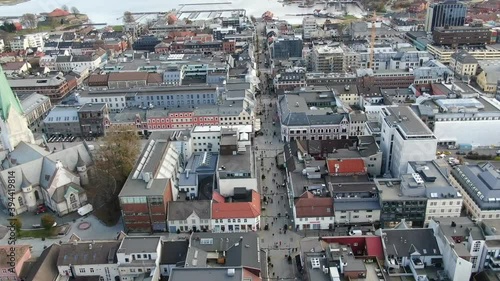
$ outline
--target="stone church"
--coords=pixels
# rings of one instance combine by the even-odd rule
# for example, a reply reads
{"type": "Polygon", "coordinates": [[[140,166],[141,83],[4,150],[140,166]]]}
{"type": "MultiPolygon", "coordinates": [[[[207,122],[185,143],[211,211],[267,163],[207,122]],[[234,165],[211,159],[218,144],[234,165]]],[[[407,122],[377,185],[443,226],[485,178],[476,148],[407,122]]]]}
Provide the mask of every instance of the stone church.
{"type": "Polygon", "coordinates": [[[87,203],[87,195],[82,186],[88,184],[87,167],[93,163],[88,146],[84,143],[52,153],[35,144],[34,136],[29,128],[20,103],[16,95],[12,91],[0,65],[0,119],[1,141],[4,150],[0,152],[0,198],[3,205],[7,207],[12,201],[16,215],[27,211],[34,212],[39,204],[44,204],[58,215],[64,215],[75,211],[87,203]]]}

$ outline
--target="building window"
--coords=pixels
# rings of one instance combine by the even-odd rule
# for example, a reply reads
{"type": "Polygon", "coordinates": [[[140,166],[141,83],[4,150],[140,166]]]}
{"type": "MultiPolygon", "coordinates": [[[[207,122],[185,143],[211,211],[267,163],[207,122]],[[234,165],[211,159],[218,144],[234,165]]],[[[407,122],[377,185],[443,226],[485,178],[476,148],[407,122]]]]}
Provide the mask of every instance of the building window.
{"type": "Polygon", "coordinates": [[[79,271],[81,273],[85,273],[86,272],[85,268],[80,268],[79,271]]]}
{"type": "Polygon", "coordinates": [[[20,197],[22,196],[18,197],[18,200],[19,206],[23,206],[24,205],[24,201],[22,197],[20,197]]]}

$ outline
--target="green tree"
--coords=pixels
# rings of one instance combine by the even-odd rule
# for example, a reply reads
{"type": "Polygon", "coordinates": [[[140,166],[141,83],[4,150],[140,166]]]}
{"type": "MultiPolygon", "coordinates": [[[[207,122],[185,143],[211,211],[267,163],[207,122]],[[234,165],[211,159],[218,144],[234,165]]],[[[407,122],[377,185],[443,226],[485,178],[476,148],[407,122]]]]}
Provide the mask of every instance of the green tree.
{"type": "Polygon", "coordinates": [[[123,127],[112,127],[107,131],[106,135],[103,139],[103,147],[98,152],[98,156],[95,162],[96,168],[106,172],[112,176],[116,181],[117,186],[120,187],[124,184],[128,176],[133,168],[140,151],[140,139],[137,133],[137,129],[133,126],[125,126],[123,127]]]}
{"type": "Polygon", "coordinates": [[[41,224],[44,229],[48,230],[52,228],[55,222],[55,218],[52,215],[48,214],[44,214],[41,218],[41,224]]]}
{"type": "Polygon", "coordinates": [[[29,13],[25,13],[27,14],[22,15],[20,19],[20,23],[24,26],[29,29],[35,29],[37,26],[37,19],[36,15],[29,13]]]}
{"type": "Polygon", "coordinates": [[[15,218],[10,219],[10,226],[13,226],[17,234],[21,229],[22,227],[22,222],[19,217],[18,219],[17,217],[15,218]]]}
{"type": "Polygon", "coordinates": [[[130,11],[125,11],[123,17],[124,24],[125,23],[131,23],[135,22],[135,18],[134,17],[130,11]]]}

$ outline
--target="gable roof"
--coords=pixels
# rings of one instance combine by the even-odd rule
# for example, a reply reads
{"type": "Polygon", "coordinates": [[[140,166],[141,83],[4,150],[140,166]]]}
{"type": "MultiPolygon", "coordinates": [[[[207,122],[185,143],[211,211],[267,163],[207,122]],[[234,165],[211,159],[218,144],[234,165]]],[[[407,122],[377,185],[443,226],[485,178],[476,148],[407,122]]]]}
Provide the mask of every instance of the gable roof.
{"type": "Polygon", "coordinates": [[[260,195],[256,191],[252,190],[252,198],[251,202],[230,202],[226,203],[214,202],[212,205],[212,218],[215,219],[238,218],[254,218],[261,215],[261,208],[260,195]]]}
{"type": "Polygon", "coordinates": [[[186,220],[190,215],[194,213],[201,219],[210,219],[210,200],[198,200],[194,201],[175,201],[169,202],[168,207],[168,221],[179,220],[186,220]]]}
{"type": "Polygon", "coordinates": [[[59,17],[66,16],[70,15],[70,13],[61,9],[57,8],[55,9],[46,16],[51,17],[59,17]]]}
{"type": "Polygon", "coordinates": [[[0,66],[0,117],[4,120],[8,119],[9,112],[11,108],[15,110],[20,114],[23,115],[23,110],[20,102],[16,95],[15,96],[11,88],[4,72],[2,66],[0,66]]]}
{"type": "MultiPolygon", "coordinates": [[[[9,265],[10,259],[9,255],[10,253],[11,246],[0,246],[0,267],[3,268],[9,268],[13,267],[9,265]]],[[[15,254],[14,261],[16,265],[21,259],[25,254],[26,252],[30,250],[28,245],[17,245],[19,246],[15,246],[15,254]]]]}
{"type": "Polygon", "coordinates": [[[440,251],[432,228],[423,228],[421,229],[391,229],[383,230],[382,239],[383,239],[385,254],[397,257],[407,256],[416,252],[417,252],[421,255],[440,255],[440,251]]]}
{"type": "Polygon", "coordinates": [[[328,159],[327,162],[328,172],[331,174],[361,174],[366,173],[366,170],[364,162],[362,159],[328,159]],[[335,168],[338,167],[338,169],[335,168]]]}
{"type": "Polygon", "coordinates": [[[314,197],[312,193],[308,191],[306,191],[298,198],[295,201],[296,216],[300,218],[303,217],[325,217],[334,216],[333,198],[318,197],[314,197]]]}
{"type": "Polygon", "coordinates": [[[57,266],[72,265],[70,264],[79,265],[104,264],[116,263],[116,253],[120,245],[121,241],[106,241],[90,242],[92,243],[86,242],[67,243],[60,246],[60,252],[57,261],[57,266]]]}
{"type": "Polygon", "coordinates": [[[58,244],[54,244],[42,251],[42,254],[38,257],[36,261],[29,270],[25,281],[52,281],[56,280],[59,276],[59,272],[57,266],[57,259],[59,255],[60,250],[60,246],[58,244]]]}

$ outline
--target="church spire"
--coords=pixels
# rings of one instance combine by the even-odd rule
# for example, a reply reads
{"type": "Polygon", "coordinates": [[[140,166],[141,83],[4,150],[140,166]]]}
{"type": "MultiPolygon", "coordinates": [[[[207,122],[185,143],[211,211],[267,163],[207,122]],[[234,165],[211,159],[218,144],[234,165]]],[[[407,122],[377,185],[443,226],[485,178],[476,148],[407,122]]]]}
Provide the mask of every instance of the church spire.
{"type": "Polygon", "coordinates": [[[81,152],[77,151],[78,158],[77,160],[76,167],[82,167],[86,165],[86,164],[81,157],[80,153],[81,152]]]}
{"type": "Polygon", "coordinates": [[[12,107],[15,110],[21,115],[23,115],[23,110],[21,104],[9,85],[8,81],[2,67],[0,65],[0,118],[5,121],[8,119],[9,112],[12,107]]]}
{"type": "Polygon", "coordinates": [[[21,187],[27,187],[32,185],[31,183],[26,177],[23,171],[21,169],[22,180],[21,187]]]}

